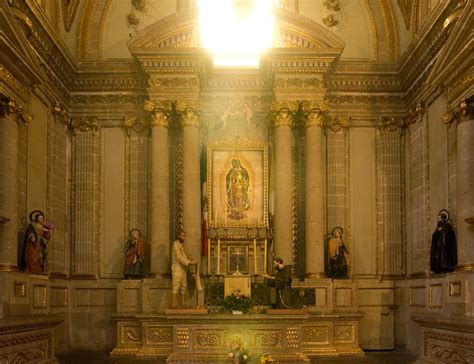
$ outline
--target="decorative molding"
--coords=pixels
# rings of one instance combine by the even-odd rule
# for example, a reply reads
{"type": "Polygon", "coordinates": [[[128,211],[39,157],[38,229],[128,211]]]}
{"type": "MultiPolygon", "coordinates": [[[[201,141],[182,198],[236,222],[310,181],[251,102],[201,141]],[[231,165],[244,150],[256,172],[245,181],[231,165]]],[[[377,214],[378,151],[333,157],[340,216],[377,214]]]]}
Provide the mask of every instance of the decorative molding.
{"type": "Polygon", "coordinates": [[[171,115],[173,110],[173,105],[171,101],[145,101],[144,108],[145,111],[150,113],[151,117],[150,126],[154,127],[155,126],[161,126],[167,128],[169,127],[171,119],[171,115]]]}
{"type": "Polygon", "coordinates": [[[397,0],[398,5],[402,14],[406,29],[408,30],[410,27],[412,12],[413,4],[413,0],[397,0]]]}
{"type": "Polygon", "coordinates": [[[136,132],[137,133],[141,133],[148,128],[149,125],[146,123],[140,118],[136,116],[125,116],[124,119],[123,126],[129,138],[131,135],[132,130],[136,132]]]}
{"type": "Polygon", "coordinates": [[[57,100],[53,102],[51,110],[52,113],[55,121],[60,123],[64,125],[69,125],[71,120],[69,113],[67,111],[61,103],[57,100]]]}
{"type": "Polygon", "coordinates": [[[380,117],[376,125],[377,129],[381,132],[386,132],[384,131],[392,132],[397,130],[401,130],[405,125],[405,121],[403,118],[391,117],[380,117]]]}
{"type": "Polygon", "coordinates": [[[426,111],[426,108],[423,102],[418,102],[413,108],[409,110],[406,118],[405,119],[405,125],[409,126],[410,125],[414,124],[421,121],[426,111]]]}
{"type": "Polygon", "coordinates": [[[327,16],[322,19],[323,23],[328,27],[332,27],[337,26],[339,22],[336,19],[334,14],[328,14],[327,16]]]}
{"type": "Polygon", "coordinates": [[[301,107],[304,113],[304,126],[307,127],[318,126],[323,127],[326,123],[327,118],[328,120],[327,110],[329,110],[329,106],[324,102],[308,101],[304,101],[301,103],[301,107]]]}
{"type": "Polygon", "coordinates": [[[23,107],[18,105],[15,99],[9,97],[2,94],[0,94],[0,118],[6,118],[15,122],[21,121],[27,125],[31,123],[33,119],[33,115],[23,110],[23,107]]]}
{"type": "Polygon", "coordinates": [[[178,112],[182,127],[186,127],[193,126],[199,127],[200,117],[200,104],[196,101],[176,101],[176,111],[178,112]]]}
{"type": "Polygon", "coordinates": [[[70,122],[70,127],[75,131],[86,132],[90,131],[97,132],[99,127],[98,118],[96,117],[83,117],[79,118],[73,117],[70,122]]]}
{"type": "Polygon", "coordinates": [[[88,95],[80,94],[72,94],[71,99],[71,104],[77,105],[78,104],[92,105],[93,104],[104,104],[108,105],[113,104],[118,104],[122,105],[130,103],[130,104],[141,105],[146,101],[148,96],[140,94],[136,95],[130,94],[120,94],[116,93],[114,94],[86,94],[88,95]]]}
{"type": "Polygon", "coordinates": [[[467,120],[474,121],[474,94],[468,98],[462,100],[451,110],[446,113],[442,116],[442,120],[444,124],[448,125],[456,121],[458,124],[467,120]]]}
{"type": "Polygon", "coordinates": [[[282,126],[294,127],[295,117],[298,108],[298,103],[295,101],[282,101],[278,100],[272,102],[271,111],[272,109],[272,116],[275,128],[282,126]]]}
{"type": "Polygon", "coordinates": [[[69,32],[74,21],[80,2],[80,0],[61,0],[62,13],[63,17],[63,21],[66,32],[69,32]]]}

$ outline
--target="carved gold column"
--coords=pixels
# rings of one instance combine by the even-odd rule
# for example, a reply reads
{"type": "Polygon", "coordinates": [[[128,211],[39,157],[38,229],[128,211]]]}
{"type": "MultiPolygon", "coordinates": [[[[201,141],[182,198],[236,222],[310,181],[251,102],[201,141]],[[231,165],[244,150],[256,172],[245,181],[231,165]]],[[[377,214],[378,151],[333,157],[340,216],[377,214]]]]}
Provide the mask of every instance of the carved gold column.
{"type": "Polygon", "coordinates": [[[323,178],[322,129],[326,115],[318,103],[307,101],[302,104],[304,113],[305,131],[306,138],[305,181],[305,257],[306,277],[311,278],[324,277],[324,229],[325,225],[324,214],[323,178]]]}
{"type": "Polygon", "coordinates": [[[32,117],[22,112],[22,108],[12,99],[0,93],[0,203],[0,271],[18,271],[18,228],[17,228],[18,216],[18,127],[17,123],[21,121],[27,123],[31,121],[32,117]]]}
{"type": "Polygon", "coordinates": [[[465,271],[470,271],[474,270],[474,249],[472,248],[474,240],[474,134],[474,95],[469,98],[462,100],[456,108],[451,112],[447,114],[443,118],[445,122],[457,121],[457,150],[456,173],[456,192],[457,208],[456,215],[458,262],[458,270],[465,271]]]}
{"type": "Polygon", "coordinates": [[[282,258],[285,264],[292,264],[292,197],[292,128],[294,124],[294,116],[297,109],[297,102],[274,101],[272,105],[274,124],[274,149],[275,159],[274,163],[275,173],[275,181],[274,232],[274,236],[275,256],[282,258]]]}
{"type": "Polygon", "coordinates": [[[199,104],[195,101],[178,101],[176,107],[179,113],[183,132],[183,228],[187,234],[186,249],[189,257],[198,262],[200,261],[201,249],[201,199],[200,176],[200,141],[199,118],[199,104]]]}
{"type": "Polygon", "coordinates": [[[155,102],[152,101],[145,104],[145,110],[151,112],[151,182],[150,191],[151,195],[150,199],[151,203],[150,215],[150,238],[151,252],[150,275],[157,277],[170,277],[170,238],[169,234],[170,228],[170,211],[169,188],[169,118],[171,110],[171,102],[167,101],[155,102]]]}

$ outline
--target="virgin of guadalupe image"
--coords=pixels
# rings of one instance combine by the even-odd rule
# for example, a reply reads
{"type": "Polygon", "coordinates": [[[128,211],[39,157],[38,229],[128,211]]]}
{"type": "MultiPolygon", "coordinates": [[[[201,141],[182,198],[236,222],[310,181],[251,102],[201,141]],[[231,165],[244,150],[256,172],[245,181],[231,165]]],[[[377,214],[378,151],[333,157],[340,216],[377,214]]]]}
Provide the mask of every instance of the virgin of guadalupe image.
{"type": "Polygon", "coordinates": [[[245,211],[249,210],[250,204],[248,194],[249,185],[250,181],[248,172],[246,168],[242,166],[240,159],[232,159],[231,163],[232,166],[226,175],[226,186],[227,208],[227,216],[232,219],[238,220],[245,217],[245,211]]]}

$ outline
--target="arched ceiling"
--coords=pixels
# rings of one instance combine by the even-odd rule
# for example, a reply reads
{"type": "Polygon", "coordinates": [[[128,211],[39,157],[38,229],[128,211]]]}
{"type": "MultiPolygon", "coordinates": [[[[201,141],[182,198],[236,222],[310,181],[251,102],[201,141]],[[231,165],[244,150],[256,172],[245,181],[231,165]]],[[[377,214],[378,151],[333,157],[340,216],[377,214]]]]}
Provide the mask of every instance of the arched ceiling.
{"type": "MultiPolygon", "coordinates": [[[[341,58],[354,59],[363,59],[377,61],[395,61],[400,55],[399,39],[399,26],[396,21],[403,22],[403,18],[395,15],[393,0],[348,0],[332,1],[300,0],[297,7],[298,13],[304,17],[308,18],[319,24],[344,42],[345,47],[341,58]],[[337,8],[325,3],[337,3],[337,8]]],[[[157,21],[176,12],[180,5],[180,0],[144,0],[136,3],[144,4],[142,9],[125,0],[87,0],[79,21],[77,41],[77,55],[80,60],[102,60],[112,58],[131,58],[126,42],[136,33],[157,21]]]]}
{"type": "MultiPolygon", "coordinates": [[[[397,61],[408,48],[411,42],[429,21],[429,15],[445,0],[280,0],[281,6],[320,25],[343,41],[345,46],[341,58],[348,60],[364,60],[385,62],[397,61]]],[[[79,61],[93,61],[132,58],[126,42],[136,34],[159,20],[174,14],[179,14],[193,7],[197,0],[33,0],[34,5],[41,9],[52,26],[57,32],[72,55],[79,61]]]]}

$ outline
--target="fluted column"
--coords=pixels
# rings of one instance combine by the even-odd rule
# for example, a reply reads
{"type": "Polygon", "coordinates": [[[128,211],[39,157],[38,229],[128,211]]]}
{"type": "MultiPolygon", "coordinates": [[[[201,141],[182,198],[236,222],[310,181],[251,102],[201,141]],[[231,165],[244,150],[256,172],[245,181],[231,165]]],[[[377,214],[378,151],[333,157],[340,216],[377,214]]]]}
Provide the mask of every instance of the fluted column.
{"type": "Polygon", "coordinates": [[[303,102],[306,141],[305,178],[305,257],[306,277],[310,278],[320,277],[324,276],[324,226],[325,228],[324,213],[323,176],[322,132],[325,115],[317,104],[313,102],[303,102]]]}
{"type": "Polygon", "coordinates": [[[163,277],[170,276],[170,238],[169,234],[170,228],[169,160],[169,135],[168,131],[169,123],[169,117],[171,110],[171,103],[166,101],[157,103],[151,102],[145,104],[145,111],[151,111],[151,175],[150,198],[151,202],[150,217],[150,230],[151,259],[150,270],[152,276],[163,277]]]}
{"type": "Polygon", "coordinates": [[[473,247],[474,239],[474,97],[462,101],[455,112],[457,121],[457,151],[456,174],[456,190],[457,208],[456,217],[457,217],[458,265],[458,270],[474,270],[474,251],[473,247]]]}
{"type": "Polygon", "coordinates": [[[292,128],[294,124],[294,114],[298,108],[296,102],[289,102],[275,101],[272,106],[274,122],[274,150],[275,158],[274,164],[275,172],[275,196],[274,219],[274,246],[275,256],[282,258],[285,264],[293,264],[292,229],[292,132],[292,128]]]}
{"type": "Polygon", "coordinates": [[[183,228],[187,234],[186,249],[189,257],[199,263],[201,252],[201,200],[200,177],[200,143],[199,114],[197,102],[191,101],[178,101],[176,108],[180,115],[183,134],[183,228]]]}
{"type": "Polygon", "coordinates": [[[0,271],[18,271],[18,250],[17,246],[18,238],[17,218],[18,202],[18,122],[22,121],[27,123],[32,120],[31,116],[24,113],[14,100],[1,94],[0,95],[0,198],[0,271]]]}
{"type": "Polygon", "coordinates": [[[72,230],[72,276],[77,279],[93,279],[98,277],[98,251],[97,247],[99,227],[100,173],[100,139],[98,131],[98,119],[92,118],[71,118],[71,126],[74,130],[73,147],[73,174],[74,206],[72,230]]]}

